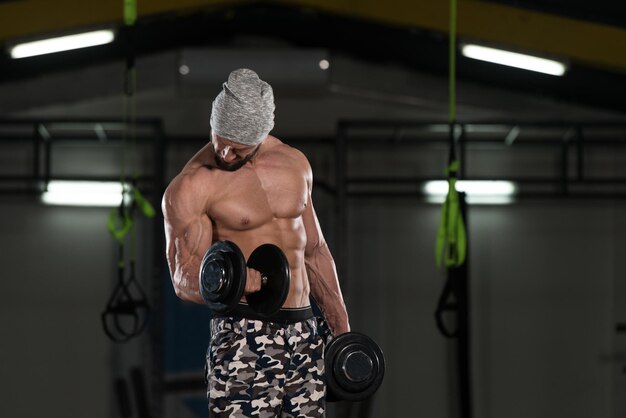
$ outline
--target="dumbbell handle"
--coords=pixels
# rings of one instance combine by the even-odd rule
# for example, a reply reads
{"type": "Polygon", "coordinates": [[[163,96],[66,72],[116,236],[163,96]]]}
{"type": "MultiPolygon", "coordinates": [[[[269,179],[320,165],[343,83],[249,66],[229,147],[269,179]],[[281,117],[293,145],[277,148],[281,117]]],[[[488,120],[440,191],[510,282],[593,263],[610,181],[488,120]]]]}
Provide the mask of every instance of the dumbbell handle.
{"type": "MultiPolygon", "coordinates": [[[[220,267],[221,275],[221,277],[219,281],[218,287],[215,292],[219,292],[222,288],[223,287],[225,282],[224,278],[226,274],[224,267],[220,267]]],[[[267,285],[268,280],[268,276],[262,273],[261,278],[261,285],[263,286],[267,285]]]]}
{"type": "Polygon", "coordinates": [[[261,274],[261,278],[260,276],[261,282],[261,286],[263,286],[267,285],[268,279],[269,281],[268,275],[267,275],[262,272],[260,272],[261,274]]]}
{"type": "MultiPolygon", "coordinates": [[[[221,275],[222,277],[220,278],[218,287],[215,292],[219,292],[222,288],[225,282],[224,279],[225,274],[226,274],[225,270],[221,267],[221,275]]],[[[263,286],[267,285],[268,280],[268,276],[263,274],[261,276],[261,286],[263,286]]]]}

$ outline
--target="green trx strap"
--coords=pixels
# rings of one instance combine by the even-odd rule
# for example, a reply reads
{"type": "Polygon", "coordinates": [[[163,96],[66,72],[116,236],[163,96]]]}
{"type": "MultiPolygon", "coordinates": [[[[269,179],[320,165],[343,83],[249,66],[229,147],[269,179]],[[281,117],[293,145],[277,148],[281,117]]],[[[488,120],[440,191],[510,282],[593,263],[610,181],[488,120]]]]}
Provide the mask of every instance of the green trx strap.
{"type": "Polygon", "coordinates": [[[123,5],[124,9],[124,22],[126,26],[131,26],[135,24],[137,16],[137,0],[125,0],[123,5]]]}
{"type": "MultiPolygon", "coordinates": [[[[129,209],[123,201],[118,208],[112,208],[109,213],[107,228],[115,240],[123,247],[126,235],[133,230],[133,215],[136,207],[146,218],[154,218],[156,214],[154,207],[141,193],[137,187],[132,187],[133,203],[129,209]]],[[[125,186],[123,186],[123,199],[128,193],[125,186]]]]}
{"type": "Polygon", "coordinates": [[[449,52],[449,131],[450,147],[449,164],[446,170],[446,175],[448,183],[448,191],[442,209],[439,227],[437,235],[435,260],[438,267],[442,267],[442,262],[448,267],[457,267],[465,263],[467,241],[465,226],[459,204],[458,193],[456,189],[457,174],[460,168],[460,163],[456,158],[455,151],[456,101],[456,91],[455,87],[456,77],[455,71],[456,65],[456,0],[450,0],[450,29],[449,52]]]}
{"type": "Polygon", "coordinates": [[[436,265],[441,268],[443,260],[446,267],[457,267],[461,265],[465,262],[467,243],[465,226],[459,204],[458,193],[455,188],[456,182],[456,174],[460,166],[459,161],[455,160],[448,166],[447,172],[448,180],[448,192],[443,205],[436,243],[436,265]]]}
{"type": "Polygon", "coordinates": [[[155,217],[156,213],[155,209],[152,205],[141,193],[138,188],[134,187],[133,190],[133,198],[135,204],[146,218],[151,218],[155,217]]]}
{"type": "Polygon", "coordinates": [[[130,232],[133,226],[133,222],[132,217],[128,209],[122,204],[117,208],[113,208],[110,210],[107,225],[108,230],[116,241],[122,246],[124,245],[125,238],[128,232],[130,232]]]}
{"type": "Polygon", "coordinates": [[[448,120],[451,125],[456,121],[456,37],[457,15],[457,0],[450,0],[450,20],[449,53],[449,111],[448,120]]]}
{"type": "MultiPolygon", "coordinates": [[[[133,27],[137,19],[137,0],[123,0],[123,13],[124,23],[128,28],[129,37],[128,41],[124,85],[124,109],[123,154],[121,160],[121,170],[120,181],[122,185],[122,202],[119,208],[113,208],[110,212],[107,227],[112,236],[123,246],[127,234],[133,230],[133,219],[134,211],[137,207],[146,218],[153,218],[156,213],[152,205],[141,193],[135,184],[137,176],[135,172],[135,181],[131,187],[126,183],[125,156],[128,126],[130,125],[130,134],[132,142],[132,154],[136,154],[135,143],[135,105],[136,83],[135,53],[134,48],[133,27]],[[132,204],[127,208],[126,197],[132,197],[132,204]]],[[[134,258],[134,247],[132,250],[134,258]]]]}
{"type": "Polygon", "coordinates": [[[127,28],[128,40],[127,44],[126,67],[124,77],[124,92],[123,107],[124,122],[120,182],[122,186],[122,199],[119,207],[111,209],[106,227],[118,244],[119,257],[117,265],[118,271],[118,282],[101,316],[102,325],[107,337],[116,342],[126,342],[140,334],[146,327],[150,313],[150,308],[146,295],[135,276],[136,240],[137,233],[133,218],[137,209],[148,218],[153,218],[156,213],[149,201],[142,195],[137,186],[138,174],[134,173],[132,186],[126,182],[127,135],[129,130],[132,143],[131,157],[136,155],[135,121],[135,107],[136,77],[133,29],[137,16],[137,0],[123,0],[124,16],[124,23],[127,28]],[[128,267],[125,258],[125,242],[130,233],[130,261],[128,267]]]}

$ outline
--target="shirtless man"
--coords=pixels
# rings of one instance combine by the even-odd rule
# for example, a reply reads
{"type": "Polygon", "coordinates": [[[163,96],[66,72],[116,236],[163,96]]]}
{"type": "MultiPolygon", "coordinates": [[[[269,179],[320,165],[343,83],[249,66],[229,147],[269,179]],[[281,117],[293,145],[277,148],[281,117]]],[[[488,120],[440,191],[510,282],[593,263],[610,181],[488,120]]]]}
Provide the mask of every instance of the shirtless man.
{"type": "MultiPolygon", "coordinates": [[[[311,294],[324,314],[332,333],[338,335],[350,331],[348,319],[333,259],[324,238],[311,201],[312,179],[311,168],[304,154],[268,134],[274,126],[274,102],[272,88],[251,70],[241,69],[232,72],[213,103],[211,117],[211,141],[194,156],[167,188],[162,204],[167,242],[167,256],[172,280],[177,296],[184,300],[202,304],[198,278],[201,261],[208,248],[217,240],[229,240],[238,245],[247,260],[253,250],[263,243],[272,243],[281,248],[287,257],[291,272],[290,290],[282,309],[272,318],[259,318],[245,302],[245,296],[235,310],[211,319],[211,342],[207,351],[209,416],[322,417],[325,407],[325,387],[323,354],[324,344],[310,306],[311,294]]],[[[247,268],[246,295],[261,289],[260,272],[247,268]]]]}

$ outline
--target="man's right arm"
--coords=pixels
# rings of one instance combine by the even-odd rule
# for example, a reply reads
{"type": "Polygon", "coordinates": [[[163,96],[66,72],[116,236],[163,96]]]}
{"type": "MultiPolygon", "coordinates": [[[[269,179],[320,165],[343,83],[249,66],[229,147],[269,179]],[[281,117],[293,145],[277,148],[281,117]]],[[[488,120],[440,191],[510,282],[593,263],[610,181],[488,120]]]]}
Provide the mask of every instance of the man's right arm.
{"type": "Polygon", "coordinates": [[[206,215],[206,189],[202,190],[201,186],[194,174],[181,174],[172,181],[165,192],[162,202],[166,241],[166,254],[172,281],[176,294],[181,299],[197,303],[204,303],[199,291],[199,281],[198,277],[202,258],[212,242],[212,226],[210,218],[206,215]]]}

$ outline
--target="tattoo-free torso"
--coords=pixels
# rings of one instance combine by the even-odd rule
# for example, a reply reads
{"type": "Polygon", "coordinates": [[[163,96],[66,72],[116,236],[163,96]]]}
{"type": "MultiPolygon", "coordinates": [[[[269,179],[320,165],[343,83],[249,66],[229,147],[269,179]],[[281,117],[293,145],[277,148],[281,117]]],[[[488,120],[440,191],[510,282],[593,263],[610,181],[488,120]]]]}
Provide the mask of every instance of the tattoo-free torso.
{"type": "Polygon", "coordinates": [[[306,242],[306,232],[303,224],[302,215],[309,203],[308,165],[299,152],[285,145],[277,144],[256,156],[254,162],[232,172],[212,169],[205,166],[199,169],[210,171],[206,178],[213,185],[208,187],[213,192],[206,211],[213,225],[213,240],[231,240],[239,246],[247,259],[254,249],[263,243],[272,243],[281,248],[287,257],[291,271],[291,287],[285,307],[299,307],[308,305],[309,290],[304,261],[304,250],[306,242]]]}

